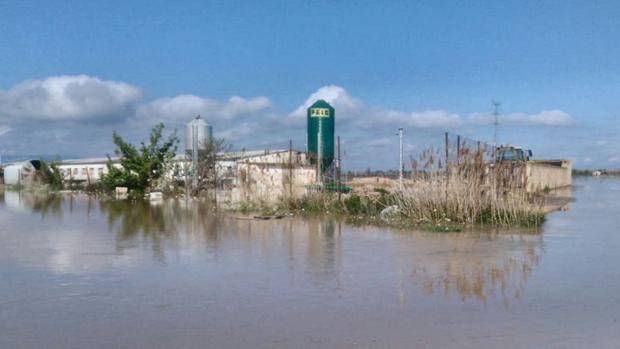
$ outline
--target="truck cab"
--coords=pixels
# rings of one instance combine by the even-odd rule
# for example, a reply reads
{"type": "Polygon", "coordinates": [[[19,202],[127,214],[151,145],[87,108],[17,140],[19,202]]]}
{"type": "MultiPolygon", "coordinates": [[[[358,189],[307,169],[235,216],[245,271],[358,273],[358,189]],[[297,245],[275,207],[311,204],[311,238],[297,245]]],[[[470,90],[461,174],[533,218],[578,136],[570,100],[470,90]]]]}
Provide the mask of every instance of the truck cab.
{"type": "Polygon", "coordinates": [[[525,162],[529,161],[532,156],[532,150],[525,150],[519,147],[507,146],[499,147],[496,151],[496,162],[525,162]]]}

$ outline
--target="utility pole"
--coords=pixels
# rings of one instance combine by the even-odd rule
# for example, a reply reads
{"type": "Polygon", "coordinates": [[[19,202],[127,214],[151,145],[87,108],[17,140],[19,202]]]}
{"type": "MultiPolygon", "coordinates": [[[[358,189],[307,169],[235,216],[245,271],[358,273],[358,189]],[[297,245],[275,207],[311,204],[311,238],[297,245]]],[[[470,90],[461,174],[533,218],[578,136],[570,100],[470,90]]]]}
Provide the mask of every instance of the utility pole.
{"type": "Polygon", "coordinates": [[[317,135],[317,149],[318,147],[317,156],[317,181],[318,183],[322,183],[322,161],[323,153],[322,155],[323,150],[322,139],[322,119],[319,119],[318,123],[319,129],[317,135]]]}
{"type": "Polygon", "coordinates": [[[460,163],[461,141],[461,135],[457,135],[457,148],[456,159],[456,163],[457,167],[460,163]]]}
{"type": "Polygon", "coordinates": [[[403,138],[404,130],[402,127],[398,129],[399,143],[399,188],[401,192],[403,189],[403,138]]]}
{"type": "MultiPolygon", "coordinates": [[[[194,191],[196,191],[198,186],[198,172],[197,174],[198,168],[197,164],[198,162],[198,146],[197,123],[193,121],[192,126],[192,186],[194,191]]],[[[199,114],[196,119],[201,118],[199,114]]]]}
{"type": "MultiPolygon", "coordinates": [[[[348,175],[346,171],[344,174],[344,182],[345,184],[348,183],[348,175]]],[[[346,155],[346,150],[343,150],[342,154],[342,158],[346,158],[347,154],[346,155]]],[[[342,160],[341,161],[342,163],[342,160]]]]}
{"type": "Polygon", "coordinates": [[[449,133],[447,132],[446,131],[444,136],[445,138],[444,143],[445,141],[445,172],[447,178],[449,175],[449,133]]]}
{"type": "Polygon", "coordinates": [[[500,112],[499,114],[499,109],[501,105],[501,102],[496,101],[492,101],[492,104],[494,108],[494,113],[493,111],[494,119],[494,148],[498,148],[498,134],[499,122],[499,118],[500,112]]]}
{"type": "Polygon", "coordinates": [[[340,140],[340,136],[337,136],[337,157],[338,155],[337,162],[337,166],[336,170],[337,182],[338,198],[340,202],[342,189],[341,174],[341,153],[340,140]]]}
{"type": "Polygon", "coordinates": [[[293,186],[293,172],[292,155],[292,151],[293,145],[292,140],[293,139],[289,140],[289,152],[288,157],[289,177],[289,198],[293,198],[292,184],[293,186]]]}

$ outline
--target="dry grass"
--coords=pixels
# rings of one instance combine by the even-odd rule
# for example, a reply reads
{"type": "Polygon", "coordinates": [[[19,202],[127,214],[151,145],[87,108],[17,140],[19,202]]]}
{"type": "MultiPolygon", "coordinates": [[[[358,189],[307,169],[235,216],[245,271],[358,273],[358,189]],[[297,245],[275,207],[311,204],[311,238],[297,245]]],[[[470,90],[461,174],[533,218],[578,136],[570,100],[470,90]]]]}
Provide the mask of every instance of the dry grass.
{"type": "Polygon", "coordinates": [[[443,231],[459,230],[464,227],[477,225],[509,227],[536,227],[544,222],[541,198],[529,196],[525,189],[524,164],[512,163],[494,164],[483,149],[473,151],[464,146],[454,161],[445,166],[437,152],[432,150],[425,151],[417,160],[413,161],[412,177],[406,179],[403,191],[399,190],[397,181],[387,179],[383,180],[374,177],[357,179],[352,186],[355,190],[353,194],[345,195],[339,200],[337,195],[328,193],[313,193],[301,199],[287,203],[289,208],[307,212],[342,214],[359,220],[381,222],[381,211],[390,206],[398,206],[398,219],[389,221],[394,224],[423,226],[430,230],[443,231]]]}
{"type": "Polygon", "coordinates": [[[373,176],[374,177],[357,177],[350,180],[347,184],[349,186],[357,193],[361,195],[364,195],[372,193],[377,189],[383,189],[391,192],[398,190],[399,186],[398,181],[393,179],[373,176]]]}
{"type": "Polygon", "coordinates": [[[539,226],[544,219],[539,201],[527,194],[525,189],[524,164],[508,163],[494,164],[486,158],[483,149],[473,151],[465,146],[453,162],[446,165],[437,160],[437,154],[431,150],[424,152],[418,160],[414,162],[413,174],[414,173],[413,183],[397,194],[403,215],[415,221],[428,223],[447,222],[459,224],[486,224],[500,226],[539,226]]]}

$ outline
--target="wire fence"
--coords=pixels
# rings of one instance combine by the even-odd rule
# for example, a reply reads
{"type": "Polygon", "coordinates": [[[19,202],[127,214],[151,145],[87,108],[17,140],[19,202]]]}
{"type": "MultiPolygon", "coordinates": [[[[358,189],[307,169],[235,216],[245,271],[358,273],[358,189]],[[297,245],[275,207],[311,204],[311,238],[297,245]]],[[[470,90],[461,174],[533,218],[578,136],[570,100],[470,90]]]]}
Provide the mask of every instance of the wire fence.
{"type": "MultiPolygon", "coordinates": [[[[410,154],[404,160],[402,171],[404,179],[418,176],[439,175],[446,175],[450,170],[450,168],[455,168],[466,161],[476,161],[480,163],[493,163],[495,159],[496,148],[492,144],[456,133],[448,132],[438,134],[434,141],[430,141],[427,146],[410,154]]],[[[400,176],[400,172],[398,168],[395,169],[383,170],[347,171],[348,177],[353,178],[375,177],[393,180],[398,180],[400,176]]]]}
{"type": "Polygon", "coordinates": [[[459,164],[460,160],[465,157],[472,154],[479,154],[482,158],[481,160],[488,162],[493,162],[496,151],[496,147],[483,141],[478,140],[454,133],[446,132],[444,135],[444,160],[447,165],[455,164],[459,164]]]}
{"type": "Polygon", "coordinates": [[[277,139],[279,140],[274,140],[259,142],[253,142],[252,140],[248,140],[247,142],[239,142],[231,145],[232,151],[240,152],[259,149],[264,150],[268,153],[281,150],[287,150],[290,148],[296,151],[306,151],[307,147],[307,144],[305,140],[293,139],[287,140],[277,139]],[[247,143],[247,145],[243,144],[247,143]]]}
{"type": "MultiPolygon", "coordinates": [[[[457,168],[466,161],[490,164],[495,162],[496,147],[484,141],[451,132],[445,132],[440,134],[428,143],[428,147],[423,147],[404,158],[402,173],[404,179],[431,175],[447,175],[451,169],[457,168]]],[[[346,150],[342,148],[339,159],[337,145],[333,153],[334,160],[329,167],[323,169],[321,176],[322,182],[337,182],[340,175],[340,182],[345,184],[354,178],[365,178],[372,177],[383,178],[394,181],[399,179],[401,174],[398,168],[378,170],[349,170],[348,167],[346,150]],[[340,174],[337,170],[340,165],[340,174]]],[[[242,152],[259,148],[267,153],[290,149],[294,151],[307,152],[307,146],[306,139],[293,139],[289,140],[276,139],[257,143],[252,140],[247,140],[251,147],[246,148],[241,145],[234,146],[233,150],[242,152]]]]}

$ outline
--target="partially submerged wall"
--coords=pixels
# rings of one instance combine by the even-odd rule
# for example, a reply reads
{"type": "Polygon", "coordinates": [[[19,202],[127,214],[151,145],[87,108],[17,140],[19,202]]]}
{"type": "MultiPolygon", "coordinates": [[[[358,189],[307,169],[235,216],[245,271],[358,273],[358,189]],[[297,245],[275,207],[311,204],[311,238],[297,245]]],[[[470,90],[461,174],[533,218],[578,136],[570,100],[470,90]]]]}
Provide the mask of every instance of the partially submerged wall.
{"type": "Polygon", "coordinates": [[[217,193],[218,201],[233,204],[245,203],[250,204],[273,204],[282,199],[299,198],[307,193],[307,187],[316,182],[316,168],[309,165],[305,153],[296,151],[278,151],[278,152],[259,154],[223,160],[218,162],[218,171],[222,184],[217,193]]]}
{"type": "Polygon", "coordinates": [[[238,164],[236,181],[231,193],[231,201],[234,203],[244,202],[249,203],[274,203],[281,199],[292,198],[298,198],[304,195],[307,190],[307,186],[315,182],[316,175],[316,171],[313,167],[299,166],[289,168],[288,166],[280,164],[252,163],[248,163],[238,164]]]}
{"type": "Polygon", "coordinates": [[[572,165],[570,160],[538,160],[536,161],[528,161],[526,165],[526,184],[528,192],[535,192],[542,191],[546,189],[556,189],[566,187],[572,185],[572,165]]]}

